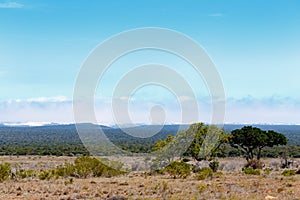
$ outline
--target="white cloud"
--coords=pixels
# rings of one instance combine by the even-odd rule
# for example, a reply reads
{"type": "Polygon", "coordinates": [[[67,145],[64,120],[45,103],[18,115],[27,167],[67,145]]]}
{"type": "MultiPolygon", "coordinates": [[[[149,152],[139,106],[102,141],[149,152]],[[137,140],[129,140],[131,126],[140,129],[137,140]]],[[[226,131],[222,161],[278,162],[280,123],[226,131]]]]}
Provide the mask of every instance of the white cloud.
{"type": "Polygon", "coordinates": [[[226,103],[226,123],[261,123],[284,124],[300,124],[300,100],[287,97],[273,97],[260,99],[254,98],[249,96],[241,99],[228,99],[226,103]]]}
{"type": "MultiPolygon", "coordinates": [[[[226,114],[225,123],[263,123],[286,124],[300,124],[300,100],[286,97],[274,97],[259,99],[251,97],[247,97],[240,99],[229,98],[226,102],[226,114]]],[[[0,122],[20,122],[30,124],[43,124],[48,122],[61,123],[74,123],[72,101],[64,96],[57,96],[55,97],[43,97],[27,99],[17,99],[4,101],[0,101],[0,122]]],[[[133,123],[140,124],[150,124],[154,121],[153,117],[157,116],[160,118],[165,116],[166,123],[170,124],[182,122],[182,112],[188,114],[193,112],[194,107],[180,107],[182,102],[164,100],[161,102],[150,102],[146,100],[136,99],[128,104],[128,109],[112,109],[111,99],[107,98],[97,98],[95,101],[95,113],[98,124],[114,125],[116,119],[114,115],[118,115],[118,119],[121,119],[120,123],[128,123],[127,111],[133,123]],[[160,106],[163,110],[156,113],[151,110],[155,106],[160,106]]],[[[208,96],[198,100],[199,110],[199,121],[210,123],[212,111],[212,106],[208,96]]],[[[181,97],[185,101],[190,98],[181,97]]]]}
{"type": "Polygon", "coordinates": [[[63,96],[57,96],[53,97],[44,97],[32,98],[25,100],[28,102],[37,102],[41,103],[44,102],[64,102],[68,101],[67,97],[63,96]]]}
{"type": "Polygon", "coordinates": [[[73,122],[72,101],[67,99],[68,98],[61,96],[56,97],[43,97],[27,99],[16,99],[4,101],[0,101],[0,122],[55,122],[62,123],[73,122]]]}
{"type": "Polygon", "coordinates": [[[0,8],[7,8],[10,9],[8,8],[12,9],[23,8],[24,6],[25,5],[20,3],[14,2],[4,2],[0,3],[0,8]]]}
{"type": "MultiPolygon", "coordinates": [[[[4,122],[3,125],[8,126],[33,126],[37,127],[35,126],[40,126],[53,125],[53,123],[49,122],[4,122]]],[[[66,125],[70,123],[63,123],[61,124],[66,124],[66,125]]]]}

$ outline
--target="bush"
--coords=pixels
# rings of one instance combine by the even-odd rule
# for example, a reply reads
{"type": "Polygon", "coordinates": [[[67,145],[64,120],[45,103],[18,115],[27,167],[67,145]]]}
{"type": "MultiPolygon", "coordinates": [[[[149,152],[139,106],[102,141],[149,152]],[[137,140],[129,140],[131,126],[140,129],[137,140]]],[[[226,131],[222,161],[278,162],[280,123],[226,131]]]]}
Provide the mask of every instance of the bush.
{"type": "Polygon", "coordinates": [[[89,176],[94,177],[104,176],[108,177],[118,175],[122,173],[120,170],[117,170],[112,168],[105,165],[100,161],[96,158],[93,158],[88,156],[85,156],[81,157],[75,159],[74,165],[68,164],[64,169],[64,167],[58,171],[66,176],[75,176],[81,178],[85,178],[89,176]]]}
{"type": "Polygon", "coordinates": [[[30,170],[18,169],[20,170],[16,170],[16,177],[19,178],[23,179],[26,178],[30,177],[34,177],[36,174],[34,170],[30,170]]]}
{"type": "Polygon", "coordinates": [[[282,173],[283,176],[292,176],[296,174],[296,171],[294,170],[284,170],[282,173]]]}
{"type": "Polygon", "coordinates": [[[217,171],[219,167],[219,162],[217,160],[213,160],[215,161],[211,161],[209,164],[209,167],[214,171],[212,172],[217,172],[217,171]]]}
{"type": "Polygon", "coordinates": [[[271,168],[267,168],[263,170],[265,175],[269,175],[271,173],[272,169],[271,168]]]}
{"type": "Polygon", "coordinates": [[[170,162],[165,168],[166,172],[174,176],[175,179],[178,175],[178,177],[185,178],[190,174],[191,170],[190,165],[182,161],[178,162],[179,161],[172,161],[174,162],[170,162]]]}
{"type": "Polygon", "coordinates": [[[38,174],[39,179],[44,180],[49,180],[54,177],[54,172],[53,174],[52,170],[42,170],[39,174],[39,176],[38,174]]]}
{"type": "Polygon", "coordinates": [[[76,177],[81,178],[94,177],[98,177],[102,176],[109,177],[121,174],[122,172],[119,170],[114,169],[105,165],[100,161],[96,158],[94,158],[87,156],[82,156],[84,157],[79,157],[75,159],[74,164],[66,163],[63,165],[51,170],[42,171],[39,175],[40,180],[48,180],[54,177],[58,178],[61,177],[76,177]]]}
{"type": "Polygon", "coordinates": [[[202,193],[207,190],[207,186],[203,184],[198,184],[197,187],[197,191],[198,189],[199,193],[202,193]]]}
{"type": "Polygon", "coordinates": [[[252,175],[260,175],[260,170],[251,168],[243,168],[242,170],[245,174],[252,175]]]}
{"type": "Polygon", "coordinates": [[[212,178],[213,174],[213,170],[211,168],[205,167],[201,169],[200,170],[196,176],[197,179],[199,180],[203,180],[209,177],[212,178]]]}
{"type": "Polygon", "coordinates": [[[6,164],[0,164],[0,182],[2,182],[6,180],[11,175],[11,171],[10,164],[8,163],[4,163],[6,164]]]}

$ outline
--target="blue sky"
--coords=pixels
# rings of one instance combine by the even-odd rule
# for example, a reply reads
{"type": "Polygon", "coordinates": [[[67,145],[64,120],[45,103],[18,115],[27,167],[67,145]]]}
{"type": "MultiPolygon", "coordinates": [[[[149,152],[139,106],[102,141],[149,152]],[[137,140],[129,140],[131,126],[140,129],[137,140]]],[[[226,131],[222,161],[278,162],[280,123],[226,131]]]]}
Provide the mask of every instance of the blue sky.
{"type": "MultiPolygon", "coordinates": [[[[292,0],[282,1],[261,0],[197,1],[152,1],[122,0],[116,1],[76,0],[72,1],[34,0],[0,0],[0,121],[4,122],[21,121],[55,121],[59,122],[72,121],[71,102],[75,80],[81,65],[92,50],[102,41],[113,35],[126,30],[143,27],[160,27],[172,29],[186,34],[202,45],[214,62],[222,78],[227,98],[226,122],[267,123],[293,123],[300,124],[300,36],[300,1],[292,0]],[[66,115],[57,117],[55,110],[59,110],[66,115]]],[[[177,68],[184,64],[168,55],[145,52],[130,56],[119,63],[119,66],[145,62],[152,59],[171,65],[177,68]]],[[[149,97],[154,97],[150,92],[155,90],[151,88],[140,95],[144,97],[143,101],[149,97]]],[[[208,94],[204,86],[199,83],[199,88],[204,88],[199,96],[205,98],[208,94]]],[[[113,75],[119,72],[117,68],[108,76],[107,85],[112,84],[109,80],[113,75]]],[[[109,92],[102,91],[98,93],[103,98],[109,98],[109,92]]],[[[157,98],[165,99],[164,92],[160,92],[157,98]]],[[[110,119],[106,119],[102,123],[112,123],[110,119]]],[[[170,119],[170,123],[177,121],[170,119]]]]}

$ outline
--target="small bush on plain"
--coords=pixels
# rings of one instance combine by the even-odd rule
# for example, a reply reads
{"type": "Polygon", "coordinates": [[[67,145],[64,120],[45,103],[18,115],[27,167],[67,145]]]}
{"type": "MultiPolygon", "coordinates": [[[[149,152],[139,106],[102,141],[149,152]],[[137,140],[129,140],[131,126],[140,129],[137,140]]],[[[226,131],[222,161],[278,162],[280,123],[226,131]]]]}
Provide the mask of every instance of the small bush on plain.
{"type": "Polygon", "coordinates": [[[252,175],[260,175],[260,170],[259,169],[247,168],[248,167],[242,169],[242,170],[245,174],[252,175]]]}
{"type": "Polygon", "coordinates": [[[5,164],[0,164],[0,182],[2,182],[9,178],[9,177],[11,174],[11,168],[9,163],[3,163],[5,164]]]}
{"type": "Polygon", "coordinates": [[[219,162],[216,160],[214,160],[209,163],[209,167],[214,171],[212,172],[217,172],[217,171],[219,167],[219,162]]]}
{"type": "Polygon", "coordinates": [[[178,162],[179,161],[172,161],[174,162],[170,162],[165,168],[166,172],[167,172],[175,177],[174,178],[178,177],[182,178],[185,178],[190,174],[191,170],[190,165],[182,161],[178,162]]]}
{"type": "Polygon", "coordinates": [[[196,176],[197,179],[199,180],[203,180],[209,177],[212,178],[213,174],[213,170],[211,168],[205,167],[201,169],[200,170],[196,176]]]}
{"type": "Polygon", "coordinates": [[[282,173],[283,176],[292,176],[296,174],[296,171],[294,170],[284,170],[282,173]]]}
{"type": "Polygon", "coordinates": [[[198,193],[202,193],[207,190],[207,185],[203,184],[198,184],[197,186],[197,190],[200,192],[198,193]]]}

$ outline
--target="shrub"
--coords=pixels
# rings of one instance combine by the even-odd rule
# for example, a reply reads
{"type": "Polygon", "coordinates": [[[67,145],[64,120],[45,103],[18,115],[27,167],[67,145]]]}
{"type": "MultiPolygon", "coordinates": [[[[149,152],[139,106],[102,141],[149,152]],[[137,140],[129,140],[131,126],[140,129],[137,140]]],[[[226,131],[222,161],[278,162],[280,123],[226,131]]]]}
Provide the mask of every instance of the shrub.
{"type": "Polygon", "coordinates": [[[219,162],[216,160],[214,160],[209,163],[209,167],[214,171],[212,172],[217,172],[217,171],[219,167],[219,162]]]}
{"type": "Polygon", "coordinates": [[[8,163],[3,163],[5,164],[0,164],[0,182],[2,182],[6,180],[11,175],[11,171],[10,164],[8,163]]]}
{"type": "Polygon", "coordinates": [[[179,161],[171,161],[165,168],[166,172],[167,172],[172,175],[173,175],[175,179],[177,176],[182,178],[186,178],[190,173],[191,172],[190,165],[182,161],[178,162],[179,161]]]}
{"type": "Polygon", "coordinates": [[[81,178],[85,178],[89,176],[97,177],[101,176],[105,176],[108,177],[118,175],[122,173],[120,170],[117,170],[107,166],[100,161],[96,158],[93,158],[88,156],[84,156],[82,157],[76,158],[74,165],[69,165],[64,169],[64,173],[67,175],[72,176],[76,176],[81,178]]]}
{"type": "Polygon", "coordinates": [[[54,175],[52,171],[53,170],[42,170],[38,175],[39,179],[44,180],[49,180],[54,177],[54,175]]]}
{"type": "Polygon", "coordinates": [[[200,170],[199,172],[196,176],[196,178],[199,180],[203,180],[209,177],[212,178],[213,174],[213,170],[211,168],[205,167],[201,169],[200,170]]]}
{"type": "Polygon", "coordinates": [[[292,176],[296,174],[296,171],[294,170],[284,170],[282,173],[283,176],[292,176]]]}
{"type": "Polygon", "coordinates": [[[195,165],[192,165],[192,169],[193,173],[197,173],[201,172],[201,168],[195,165]]]}
{"type": "Polygon", "coordinates": [[[266,168],[265,170],[264,168],[264,173],[265,175],[269,175],[271,173],[272,169],[270,168],[266,168]]]}
{"type": "Polygon", "coordinates": [[[79,157],[75,159],[74,164],[66,163],[54,169],[50,170],[43,171],[38,175],[41,180],[48,180],[54,177],[58,178],[61,177],[76,177],[80,178],[95,177],[104,176],[108,177],[118,175],[124,172],[114,169],[105,165],[96,158],[94,158],[87,156],[82,156],[84,157],[79,157]]]}
{"type": "Polygon", "coordinates": [[[198,184],[197,187],[197,191],[198,189],[199,193],[202,193],[207,190],[207,186],[203,184],[198,184]]]}
{"type": "Polygon", "coordinates": [[[246,168],[248,167],[242,169],[242,170],[245,174],[252,175],[260,175],[260,170],[251,168],[246,168]]]}
{"type": "Polygon", "coordinates": [[[34,170],[30,170],[18,169],[20,170],[16,170],[16,177],[19,178],[23,179],[26,178],[30,177],[34,177],[36,174],[34,170]]]}

